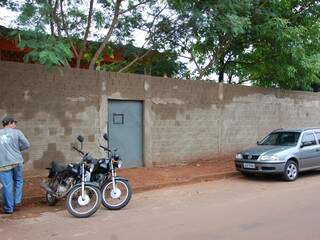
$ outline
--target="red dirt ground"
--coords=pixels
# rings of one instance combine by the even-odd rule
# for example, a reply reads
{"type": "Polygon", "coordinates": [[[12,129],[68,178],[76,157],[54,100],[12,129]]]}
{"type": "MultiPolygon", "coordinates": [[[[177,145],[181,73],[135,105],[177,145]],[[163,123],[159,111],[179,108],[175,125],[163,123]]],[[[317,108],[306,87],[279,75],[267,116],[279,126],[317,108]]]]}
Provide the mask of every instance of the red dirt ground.
{"type": "MultiPolygon", "coordinates": [[[[200,161],[189,164],[177,166],[158,167],[148,168],[141,168],[121,169],[117,171],[118,176],[126,177],[130,182],[133,192],[138,192],[182,184],[219,179],[233,176],[237,174],[235,170],[233,159],[225,159],[223,160],[200,161]]],[[[58,211],[64,209],[64,201],[59,201],[56,207],[50,207],[46,205],[45,198],[45,192],[41,189],[40,184],[46,177],[46,172],[42,172],[36,176],[25,173],[24,186],[24,190],[23,205],[19,211],[15,212],[13,216],[9,217],[20,218],[30,217],[41,214],[41,212],[58,211]]]]}

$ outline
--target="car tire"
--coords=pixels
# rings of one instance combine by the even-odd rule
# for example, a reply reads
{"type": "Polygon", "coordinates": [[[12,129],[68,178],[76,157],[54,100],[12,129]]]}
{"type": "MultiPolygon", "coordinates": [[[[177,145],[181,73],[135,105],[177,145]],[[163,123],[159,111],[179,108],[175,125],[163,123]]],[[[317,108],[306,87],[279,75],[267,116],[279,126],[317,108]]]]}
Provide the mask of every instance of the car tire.
{"type": "Polygon", "coordinates": [[[286,163],[283,174],[283,179],[286,181],[295,181],[297,179],[298,175],[298,166],[296,162],[291,160],[290,160],[286,163]]]}

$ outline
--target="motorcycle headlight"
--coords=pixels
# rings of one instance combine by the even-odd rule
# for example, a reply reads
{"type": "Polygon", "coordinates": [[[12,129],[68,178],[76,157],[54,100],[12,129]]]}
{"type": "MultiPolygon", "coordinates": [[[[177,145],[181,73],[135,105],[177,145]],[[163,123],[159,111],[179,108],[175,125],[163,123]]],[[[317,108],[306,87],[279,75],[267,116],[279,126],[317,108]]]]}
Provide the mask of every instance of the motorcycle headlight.
{"type": "Polygon", "coordinates": [[[239,154],[236,154],[235,158],[238,159],[242,159],[243,158],[242,154],[238,153],[239,154]]]}
{"type": "Polygon", "coordinates": [[[89,169],[90,173],[92,173],[94,169],[94,164],[90,164],[90,168],[89,169]]]}
{"type": "Polygon", "coordinates": [[[260,160],[265,161],[278,161],[280,158],[278,156],[274,155],[264,155],[260,157],[260,160]]]}
{"type": "Polygon", "coordinates": [[[122,160],[118,160],[117,164],[118,168],[121,168],[122,166],[122,160]]]}
{"type": "Polygon", "coordinates": [[[91,179],[91,173],[88,171],[86,171],[85,174],[85,181],[89,182],[91,179]]]}

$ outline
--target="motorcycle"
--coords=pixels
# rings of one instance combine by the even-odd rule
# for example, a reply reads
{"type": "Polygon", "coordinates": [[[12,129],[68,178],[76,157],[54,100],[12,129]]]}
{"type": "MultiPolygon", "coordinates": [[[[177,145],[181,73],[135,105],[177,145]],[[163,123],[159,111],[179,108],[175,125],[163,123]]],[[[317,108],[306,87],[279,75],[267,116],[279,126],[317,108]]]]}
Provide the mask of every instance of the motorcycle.
{"type": "Polygon", "coordinates": [[[74,149],[78,151],[83,157],[82,158],[80,167],[81,177],[81,182],[74,185],[68,192],[67,196],[66,207],[69,213],[74,216],[79,218],[83,218],[88,217],[94,214],[99,208],[101,204],[101,193],[98,185],[93,182],[89,182],[91,177],[90,174],[92,172],[91,163],[94,159],[87,153],[85,153],[78,149],[74,147],[74,149]],[[90,166],[89,172],[85,167],[90,166]]]}
{"type": "Polygon", "coordinates": [[[96,183],[90,182],[94,159],[89,154],[82,151],[83,137],[79,136],[77,139],[81,144],[81,150],[75,147],[72,148],[82,155],[81,163],[71,163],[67,165],[55,162],[52,162],[49,168],[49,173],[48,180],[41,184],[42,188],[46,191],[46,195],[47,203],[52,206],[56,204],[58,200],[64,197],[67,197],[66,208],[71,215],[81,218],[90,216],[96,212],[100,206],[101,202],[101,193],[99,187],[96,183]]]}
{"type": "Polygon", "coordinates": [[[41,187],[46,191],[46,201],[49,206],[55,206],[59,199],[64,198],[67,194],[70,188],[75,185],[79,181],[80,169],[80,164],[70,164],[66,165],[53,161],[48,169],[49,171],[48,179],[41,183],[41,187]]]}
{"type": "MultiPolygon", "coordinates": [[[[102,198],[102,204],[108,209],[113,210],[117,210],[121,209],[127,205],[131,199],[132,195],[132,190],[128,180],[124,178],[116,175],[116,168],[121,168],[122,164],[122,160],[117,153],[117,149],[111,150],[107,147],[100,145],[101,148],[105,151],[106,157],[101,159],[93,159],[92,157],[86,165],[85,170],[85,175],[88,182],[95,183],[100,187],[102,198]]],[[[46,197],[48,205],[52,206],[56,204],[58,200],[66,196],[71,188],[81,180],[80,175],[81,166],[77,163],[71,163],[67,165],[61,164],[56,162],[52,162],[49,168],[49,173],[48,180],[41,185],[46,190],[46,197]]],[[[82,149],[84,140],[82,136],[80,136],[76,139],[81,143],[81,149],[82,149]]],[[[108,144],[108,135],[104,134],[103,136],[108,144]]],[[[79,151],[78,149],[74,148],[75,150],[79,151]]]]}
{"type": "MultiPolygon", "coordinates": [[[[102,196],[102,203],[107,209],[114,210],[120,210],[128,204],[131,199],[132,195],[132,190],[130,185],[129,180],[116,174],[116,169],[121,168],[122,166],[122,161],[120,157],[117,153],[117,148],[112,151],[107,147],[100,145],[100,147],[105,151],[106,157],[98,161],[94,168],[91,181],[98,182],[101,187],[100,188],[102,196]]],[[[108,135],[104,133],[103,137],[108,144],[108,135]]]]}
{"type": "MultiPolygon", "coordinates": [[[[55,161],[52,161],[47,169],[49,170],[49,174],[47,179],[41,183],[41,187],[46,191],[46,198],[48,205],[53,206],[58,202],[58,200],[67,196],[69,189],[81,180],[80,175],[80,170],[81,163],[71,163],[66,165],[55,161]]],[[[78,135],[77,139],[81,144],[81,148],[82,150],[83,137],[78,135]]]]}

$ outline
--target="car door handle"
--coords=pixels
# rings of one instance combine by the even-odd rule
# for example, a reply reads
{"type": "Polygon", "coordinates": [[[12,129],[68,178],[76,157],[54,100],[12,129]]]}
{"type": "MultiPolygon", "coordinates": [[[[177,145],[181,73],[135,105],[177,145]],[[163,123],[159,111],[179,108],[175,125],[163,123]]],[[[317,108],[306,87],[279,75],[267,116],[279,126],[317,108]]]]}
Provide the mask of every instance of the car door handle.
{"type": "Polygon", "coordinates": [[[319,152],[320,150],[320,149],[316,149],[316,152],[319,152]]]}

